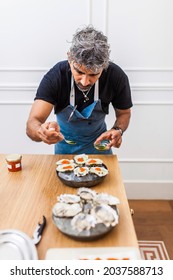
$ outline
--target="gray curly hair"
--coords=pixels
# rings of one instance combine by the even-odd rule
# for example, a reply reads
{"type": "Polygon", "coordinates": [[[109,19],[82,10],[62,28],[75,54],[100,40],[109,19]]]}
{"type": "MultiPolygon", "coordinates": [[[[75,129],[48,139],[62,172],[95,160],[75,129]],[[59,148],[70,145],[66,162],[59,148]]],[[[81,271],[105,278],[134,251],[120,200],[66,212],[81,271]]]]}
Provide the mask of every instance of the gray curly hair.
{"type": "Polygon", "coordinates": [[[68,53],[68,58],[70,62],[73,61],[80,65],[84,65],[86,68],[91,70],[94,72],[99,71],[97,70],[101,68],[106,69],[109,65],[109,61],[110,47],[107,41],[107,37],[100,31],[95,30],[92,26],[88,26],[83,29],[79,30],[77,30],[73,37],[71,44],[70,50],[68,53]]]}

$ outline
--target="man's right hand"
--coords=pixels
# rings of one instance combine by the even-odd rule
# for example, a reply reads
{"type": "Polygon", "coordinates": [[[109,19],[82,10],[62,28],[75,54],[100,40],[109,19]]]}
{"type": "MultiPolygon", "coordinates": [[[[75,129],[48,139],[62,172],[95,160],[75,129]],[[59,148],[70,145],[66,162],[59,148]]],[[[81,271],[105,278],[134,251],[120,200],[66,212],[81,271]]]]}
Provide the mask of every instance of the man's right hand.
{"type": "Polygon", "coordinates": [[[54,144],[63,140],[64,138],[64,137],[60,131],[60,129],[59,125],[55,122],[45,122],[47,123],[43,123],[37,131],[40,138],[44,143],[50,144],[54,144]]]}

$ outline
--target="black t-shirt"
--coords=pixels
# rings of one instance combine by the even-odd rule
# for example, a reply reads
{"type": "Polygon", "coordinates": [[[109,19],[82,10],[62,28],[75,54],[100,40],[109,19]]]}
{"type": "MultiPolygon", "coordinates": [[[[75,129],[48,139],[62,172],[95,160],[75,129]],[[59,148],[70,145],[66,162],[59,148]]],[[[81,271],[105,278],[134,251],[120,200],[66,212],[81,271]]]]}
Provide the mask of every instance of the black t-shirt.
{"type": "MultiPolygon", "coordinates": [[[[99,79],[99,98],[101,101],[103,111],[108,115],[109,109],[109,104],[112,103],[113,107],[119,109],[127,109],[132,107],[131,93],[128,78],[122,69],[114,63],[110,62],[109,67],[103,71],[99,79]]],[[[40,99],[48,102],[54,105],[54,109],[55,113],[59,112],[63,109],[70,104],[71,78],[71,72],[70,67],[68,61],[61,61],[48,71],[43,78],[38,88],[35,99],[40,99]]],[[[78,110],[81,111],[87,106],[93,102],[94,98],[94,86],[90,89],[88,96],[90,101],[84,102],[84,98],[82,93],[75,85],[75,102],[78,106],[78,110]]]]}

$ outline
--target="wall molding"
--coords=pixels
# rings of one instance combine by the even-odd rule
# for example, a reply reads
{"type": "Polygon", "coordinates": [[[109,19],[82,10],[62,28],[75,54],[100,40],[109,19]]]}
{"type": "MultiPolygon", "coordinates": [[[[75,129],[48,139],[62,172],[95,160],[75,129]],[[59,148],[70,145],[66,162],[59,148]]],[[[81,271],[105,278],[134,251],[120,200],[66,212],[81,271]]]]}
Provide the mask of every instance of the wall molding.
{"type": "Polygon", "coordinates": [[[0,101],[0,106],[6,105],[4,106],[13,105],[32,105],[33,103],[33,101],[18,101],[14,100],[16,101],[11,100],[7,101],[0,101]]]}
{"type": "Polygon", "coordinates": [[[1,72],[40,72],[47,71],[50,69],[46,67],[38,67],[34,68],[36,67],[30,67],[32,68],[26,67],[19,68],[11,67],[13,68],[9,67],[3,68],[1,66],[0,71],[1,72]]]}
{"type": "Polygon", "coordinates": [[[0,84],[0,91],[36,91],[36,90],[38,86],[37,84],[12,84],[8,83],[10,84],[0,84]]]}
{"type": "Polygon", "coordinates": [[[173,91],[173,84],[168,83],[160,84],[159,83],[153,84],[146,83],[140,84],[142,83],[134,84],[132,82],[131,87],[131,89],[134,91],[173,91]]]}
{"type": "MultiPolygon", "coordinates": [[[[160,84],[150,84],[146,83],[141,84],[139,83],[137,84],[131,84],[131,90],[134,91],[173,91],[173,84],[168,83],[160,84]]],[[[0,86],[0,90],[13,90],[11,91],[20,90],[34,90],[37,88],[38,84],[26,83],[17,83],[19,84],[13,83],[7,83],[5,84],[1,83],[0,86]]]]}
{"type": "MultiPolygon", "coordinates": [[[[0,67],[0,72],[33,72],[37,72],[48,71],[49,69],[49,67],[39,66],[37,67],[0,67]]],[[[125,67],[120,66],[122,67],[124,71],[133,72],[173,72],[173,68],[171,67],[163,67],[158,68],[150,67],[125,67]]],[[[107,6],[106,3],[105,6],[107,6]]]]}
{"type": "Polygon", "coordinates": [[[173,158],[158,158],[160,159],[152,158],[140,158],[138,159],[134,158],[130,158],[124,159],[126,158],[122,159],[120,158],[118,159],[120,163],[173,163],[173,158]]]}
{"type": "Polygon", "coordinates": [[[123,67],[124,72],[125,71],[132,72],[173,72],[173,68],[172,67],[168,68],[165,67],[161,68],[163,67],[158,68],[154,68],[153,66],[153,68],[141,67],[123,67]]]}

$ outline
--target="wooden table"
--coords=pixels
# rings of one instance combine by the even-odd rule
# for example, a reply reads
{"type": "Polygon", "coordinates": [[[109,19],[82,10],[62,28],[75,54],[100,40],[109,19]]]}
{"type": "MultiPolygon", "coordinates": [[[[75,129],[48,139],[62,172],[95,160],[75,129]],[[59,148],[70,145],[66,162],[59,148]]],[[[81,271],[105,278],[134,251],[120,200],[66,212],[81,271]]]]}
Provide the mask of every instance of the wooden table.
{"type": "Polygon", "coordinates": [[[134,247],[138,248],[138,244],[130,211],[118,163],[117,157],[114,155],[92,155],[96,158],[101,158],[108,168],[109,173],[102,183],[92,188],[98,192],[105,192],[117,196],[120,200],[119,210],[120,214],[119,224],[112,231],[102,238],[95,241],[85,242],[73,240],[60,232],[55,226],[52,221],[52,207],[57,201],[57,196],[63,193],[76,193],[77,189],[66,186],[59,180],[56,174],[56,161],[62,158],[73,158],[73,155],[26,155],[22,155],[22,170],[17,172],[8,172],[7,165],[5,159],[5,155],[0,155],[0,229],[16,229],[24,232],[31,237],[37,223],[42,221],[42,217],[44,214],[47,220],[47,225],[44,231],[41,242],[37,245],[38,255],[39,259],[44,259],[46,253],[49,248],[62,248],[66,247],[70,248],[87,247],[98,247],[121,246],[134,247]]]}

